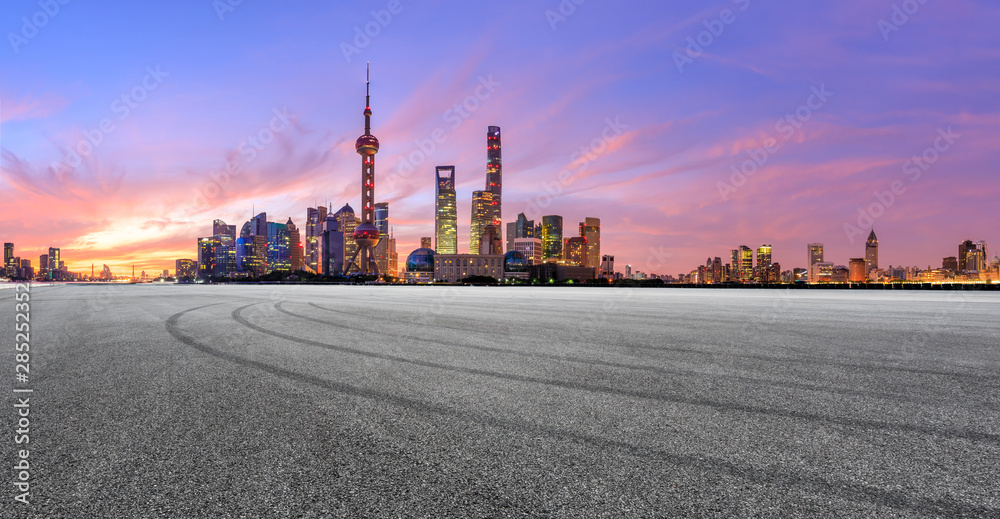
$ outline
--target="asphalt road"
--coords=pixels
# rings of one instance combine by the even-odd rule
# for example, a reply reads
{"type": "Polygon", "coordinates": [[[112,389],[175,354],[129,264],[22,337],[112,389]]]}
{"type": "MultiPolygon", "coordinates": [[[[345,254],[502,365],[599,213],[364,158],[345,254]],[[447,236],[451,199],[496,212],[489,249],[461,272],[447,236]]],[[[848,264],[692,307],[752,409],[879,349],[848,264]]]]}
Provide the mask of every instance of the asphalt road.
{"type": "Polygon", "coordinates": [[[1000,509],[1000,293],[558,288],[138,285],[37,287],[31,291],[31,364],[29,385],[14,383],[14,291],[0,290],[0,374],[7,392],[0,452],[8,468],[16,462],[14,388],[31,386],[31,506],[15,502],[14,470],[4,471],[1,517],[391,517],[942,516],[999,517],[1000,509]]]}

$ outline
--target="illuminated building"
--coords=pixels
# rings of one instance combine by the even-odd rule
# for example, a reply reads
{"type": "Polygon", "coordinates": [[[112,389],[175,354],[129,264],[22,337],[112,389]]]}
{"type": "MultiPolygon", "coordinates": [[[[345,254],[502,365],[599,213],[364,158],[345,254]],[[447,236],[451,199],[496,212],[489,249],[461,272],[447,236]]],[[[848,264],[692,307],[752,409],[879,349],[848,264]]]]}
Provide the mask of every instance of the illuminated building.
{"type": "Polygon", "coordinates": [[[807,247],[808,269],[808,281],[813,282],[817,282],[817,272],[815,272],[814,265],[824,261],[824,246],[820,243],[810,243],[807,247]]]}
{"type": "Polygon", "coordinates": [[[512,251],[513,250],[520,252],[525,256],[530,266],[531,265],[542,263],[542,243],[540,238],[529,237],[527,238],[514,238],[512,251]]]}
{"type": "Polygon", "coordinates": [[[588,253],[585,261],[581,263],[582,266],[593,267],[599,267],[601,255],[600,252],[600,219],[591,217],[586,217],[584,221],[579,223],[579,235],[585,238],[587,243],[588,253]]]}
{"type": "Polygon", "coordinates": [[[53,280],[58,280],[62,279],[63,263],[60,256],[60,249],[51,247],[48,250],[48,279],[53,280]]]}
{"type": "Polygon", "coordinates": [[[867,263],[865,258],[851,258],[849,262],[849,273],[848,280],[853,283],[859,283],[867,281],[867,263]]]}
{"type": "Polygon", "coordinates": [[[179,259],[175,261],[175,277],[179,280],[183,278],[188,278],[193,279],[198,277],[198,265],[197,261],[190,259],[179,259]]]}
{"type": "Polygon", "coordinates": [[[731,261],[729,264],[729,275],[728,280],[732,282],[739,282],[739,276],[740,254],[739,249],[731,249],[731,261]]]}
{"type": "MultiPolygon", "coordinates": [[[[333,216],[338,222],[337,230],[344,233],[344,250],[343,265],[346,269],[347,259],[355,256],[357,252],[357,245],[353,237],[354,233],[360,222],[353,209],[349,204],[345,204],[341,209],[336,212],[333,216]]],[[[346,270],[342,273],[346,274],[346,270]]]]}
{"type": "Polygon", "coordinates": [[[487,276],[499,280],[503,279],[504,262],[505,258],[503,254],[458,254],[450,255],[434,254],[433,259],[434,270],[433,275],[435,280],[444,281],[453,283],[472,276],[487,276]]]}
{"type": "Polygon", "coordinates": [[[542,217],[542,231],[541,233],[543,261],[554,260],[562,259],[563,234],[563,217],[556,215],[548,215],[542,217]]]}
{"type": "Polygon", "coordinates": [[[865,251],[866,271],[866,277],[870,277],[873,271],[878,269],[878,240],[873,229],[872,229],[866,243],[865,251]]]}
{"type": "Polygon", "coordinates": [[[14,244],[9,242],[4,243],[4,260],[3,264],[4,270],[4,274],[9,277],[12,277],[16,274],[13,274],[14,248],[14,244]]]}
{"type": "Polygon", "coordinates": [[[812,270],[810,280],[813,283],[828,283],[833,281],[834,265],[832,262],[828,262],[820,261],[812,265],[812,270]]]}
{"type": "Polygon", "coordinates": [[[985,241],[981,241],[973,243],[971,240],[966,240],[959,245],[958,267],[958,271],[978,272],[982,270],[987,270],[988,266],[987,261],[988,255],[985,241]]]}
{"type": "MultiPolygon", "coordinates": [[[[265,211],[253,217],[242,225],[239,237],[236,241],[236,270],[247,275],[258,277],[267,273],[268,259],[268,230],[265,211]]],[[[201,264],[201,260],[199,256],[199,272],[203,272],[204,268],[201,264]]]]}
{"type": "Polygon", "coordinates": [[[223,221],[217,219],[213,221],[213,237],[216,242],[215,255],[215,269],[212,274],[213,276],[224,277],[228,277],[237,270],[236,247],[236,230],[235,225],[228,225],[223,221]]]}
{"type": "Polygon", "coordinates": [[[433,241],[432,237],[421,237],[420,240],[420,247],[423,248],[429,248],[433,249],[433,241]]]}
{"type": "Polygon", "coordinates": [[[503,247],[498,228],[493,225],[488,225],[484,227],[482,235],[480,239],[480,244],[477,251],[470,251],[470,253],[489,254],[503,254],[503,247]]]}
{"type": "Polygon", "coordinates": [[[493,202],[494,193],[487,191],[474,191],[472,198],[471,220],[469,248],[469,253],[474,254],[480,252],[482,235],[485,227],[492,224],[493,218],[492,214],[494,209],[493,202]]]}
{"type": "Polygon", "coordinates": [[[504,279],[528,279],[529,273],[529,266],[527,258],[520,252],[515,250],[511,250],[504,254],[503,271],[503,275],[504,279]]]}
{"type": "Polygon", "coordinates": [[[356,267],[360,275],[379,274],[374,248],[380,240],[379,229],[375,226],[374,207],[375,172],[375,156],[379,149],[379,141],[371,133],[370,119],[372,114],[370,107],[370,98],[368,88],[369,83],[366,78],[366,107],[363,113],[365,117],[365,133],[356,140],[356,151],[362,158],[361,174],[362,178],[362,213],[361,222],[354,230],[352,234],[357,249],[352,255],[345,268],[345,274],[349,274],[356,267]],[[356,260],[359,254],[361,259],[356,260]]]}
{"type": "Polygon", "coordinates": [[[720,257],[715,257],[711,264],[711,269],[712,283],[722,283],[726,281],[725,275],[725,271],[720,257]]]}
{"type": "Polygon", "coordinates": [[[39,256],[39,275],[44,277],[48,277],[48,255],[44,254],[39,256]]]}
{"type": "Polygon", "coordinates": [[[492,204],[491,215],[492,219],[490,223],[496,227],[498,237],[502,240],[502,206],[501,202],[502,194],[501,136],[501,131],[499,126],[489,126],[487,133],[487,166],[486,189],[492,194],[491,203],[492,204]]]}
{"type": "Polygon", "coordinates": [[[267,222],[267,262],[266,273],[277,271],[291,272],[291,246],[290,239],[286,224],[273,222],[267,222]]]}
{"type": "Polygon", "coordinates": [[[455,182],[455,166],[437,166],[436,172],[435,250],[440,254],[457,254],[457,212],[455,182]]]}
{"type": "Polygon", "coordinates": [[[535,238],[535,225],[533,220],[528,220],[524,213],[520,213],[515,221],[507,224],[507,237],[506,242],[507,246],[507,250],[514,250],[514,240],[524,238],[535,238]]]}
{"type": "Polygon", "coordinates": [[[379,241],[374,250],[378,271],[384,275],[393,275],[389,273],[390,255],[390,249],[394,250],[395,246],[394,239],[390,237],[389,214],[389,205],[387,202],[375,203],[375,223],[376,227],[379,231],[379,241]],[[390,245],[390,240],[394,242],[390,245]]]}
{"type": "Polygon", "coordinates": [[[315,208],[311,207],[307,209],[304,262],[309,268],[318,273],[321,273],[321,228],[327,217],[327,208],[323,206],[315,208]]]}
{"type": "Polygon", "coordinates": [[[586,238],[581,236],[573,237],[566,240],[563,255],[565,264],[576,266],[582,266],[586,267],[589,256],[589,245],[586,238]]]}
{"type": "Polygon", "coordinates": [[[745,245],[741,245],[738,250],[738,261],[739,265],[737,269],[739,276],[739,281],[744,282],[744,283],[753,281],[754,277],[753,262],[753,249],[752,249],[745,245]]]}
{"type": "Polygon", "coordinates": [[[409,254],[406,261],[406,270],[404,274],[405,281],[409,283],[430,283],[434,281],[435,269],[435,260],[436,254],[434,250],[429,248],[418,248],[409,254]]]}
{"type": "Polygon", "coordinates": [[[769,244],[764,244],[757,248],[757,264],[756,275],[755,277],[757,281],[766,283],[767,274],[767,270],[770,266],[772,262],[772,246],[769,244]]]}
{"type": "Polygon", "coordinates": [[[303,248],[300,241],[300,233],[290,217],[285,225],[288,239],[289,263],[292,272],[303,268],[303,248]]]}
{"type": "Polygon", "coordinates": [[[946,270],[955,271],[959,271],[958,265],[958,261],[957,257],[945,257],[942,261],[942,269],[946,270]]]}
{"type": "Polygon", "coordinates": [[[216,256],[217,240],[213,237],[203,237],[198,239],[198,277],[204,279],[214,276],[217,269],[216,256]]]}
{"type": "MultiPolygon", "coordinates": [[[[348,220],[356,223],[352,210],[349,214],[349,219],[344,217],[346,213],[329,215],[321,225],[320,234],[320,254],[321,262],[320,266],[322,274],[332,276],[342,275],[347,255],[347,239],[350,235],[342,231],[342,222],[348,220]]],[[[349,205],[344,207],[349,209],[349,205]]]]}

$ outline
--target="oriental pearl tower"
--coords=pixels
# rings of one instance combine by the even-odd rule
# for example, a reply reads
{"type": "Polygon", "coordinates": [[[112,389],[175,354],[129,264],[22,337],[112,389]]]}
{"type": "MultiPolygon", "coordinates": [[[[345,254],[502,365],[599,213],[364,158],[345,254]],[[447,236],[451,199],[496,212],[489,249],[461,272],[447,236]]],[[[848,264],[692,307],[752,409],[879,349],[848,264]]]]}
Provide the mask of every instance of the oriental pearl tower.
{"type": "Polygon", "coordinates": [[[350,274],[353,267],[357,269],[359,274],[364,275],[372,274],[379,275],[374,249],[380,238],[378,229],[374,223],[374,194],[375,180],[374,159],[379,147],[379,140],[371,134],[370,119],[372,113],[370,106],[369,83],[368,71],[366,69],[366,107],[364,111],[365,121],[365,133],[356,140],[356,151],[362,158],[361,174],[362,180],[362,222],[356,228],[353,236],[358,247],[345,269],[345,274],[350,274]],[[360,261],[354,261],[360,253],[360,261]]]}

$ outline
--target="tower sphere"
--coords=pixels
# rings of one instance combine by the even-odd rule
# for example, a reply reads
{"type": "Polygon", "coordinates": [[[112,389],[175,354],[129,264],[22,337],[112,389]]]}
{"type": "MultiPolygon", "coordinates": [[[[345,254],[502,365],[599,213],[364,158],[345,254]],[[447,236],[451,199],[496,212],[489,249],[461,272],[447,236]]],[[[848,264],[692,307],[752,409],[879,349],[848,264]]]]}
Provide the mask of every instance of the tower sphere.
{"type": "Polygon", "coordinates": [[[353,235],[356,243],[362,247],[374,247],[379,240],[379,233],[378,229],[374,224],[366,222],[359,225],[356,228],[353,235]]]}
{"type": "Polygon", "coordinates": [[[361,135],[356,142],[356,150],[360,155],[374,154],[378,152],[379,148],[379,141],[374,135],[361,135]]]}

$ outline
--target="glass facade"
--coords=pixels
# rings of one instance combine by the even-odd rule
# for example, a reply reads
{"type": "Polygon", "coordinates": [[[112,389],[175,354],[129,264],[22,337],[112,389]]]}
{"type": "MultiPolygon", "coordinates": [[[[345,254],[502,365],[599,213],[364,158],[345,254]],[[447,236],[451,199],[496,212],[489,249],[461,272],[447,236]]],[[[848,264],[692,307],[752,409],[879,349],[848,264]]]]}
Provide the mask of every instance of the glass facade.
{"type": "Polygon", "coordinates": [[[541,241],[542,239],[542,257],[543,261],[553,259],[555,260],[562,259],[563,237],[563,217],[556,215],[548,215],[542,217],[541,241]]]}
{"type": "Polygon", "coordinates": [[[455,166],[437,166],[436,171],[436,202],[435,225],[435,250],[441,254],[457,254],[457,212],[455,182],[455,166]]]}

